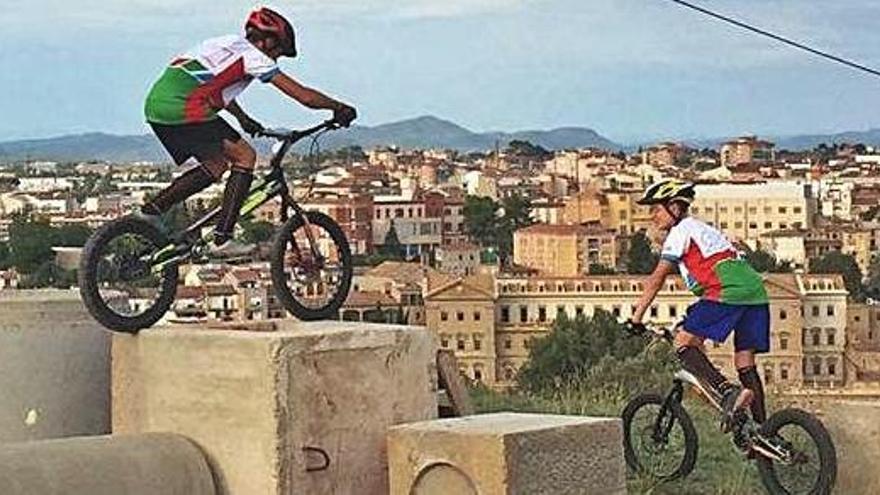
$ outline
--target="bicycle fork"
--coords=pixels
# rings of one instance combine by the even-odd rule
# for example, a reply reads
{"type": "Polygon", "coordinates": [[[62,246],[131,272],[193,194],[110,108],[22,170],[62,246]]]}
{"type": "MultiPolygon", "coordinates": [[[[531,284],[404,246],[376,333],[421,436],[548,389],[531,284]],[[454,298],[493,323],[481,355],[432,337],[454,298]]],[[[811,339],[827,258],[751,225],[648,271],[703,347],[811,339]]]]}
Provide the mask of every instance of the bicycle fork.
{"type": "Polygon", "coordinates": [[[675,416],[673,412],[673,407],[679,407],[683,398],[683,385],[681,380],[675,379],[672,388],[666,397],[659,413],[656,418],[652,434],[652,438],[654,442],[663,444],[667,443],[669,435],[675,422],[675,416]]]}

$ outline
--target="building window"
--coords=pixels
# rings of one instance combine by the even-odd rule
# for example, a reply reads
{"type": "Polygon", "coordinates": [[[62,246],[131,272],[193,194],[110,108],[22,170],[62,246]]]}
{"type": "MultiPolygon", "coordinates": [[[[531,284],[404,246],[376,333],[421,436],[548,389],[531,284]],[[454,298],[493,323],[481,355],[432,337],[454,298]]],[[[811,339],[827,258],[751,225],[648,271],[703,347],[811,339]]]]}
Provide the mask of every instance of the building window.
{"type": "Polygon", "coordinates": [[[448,321],[448,313],[445,311],[441,311],[440,315],[441,319],[441,321],[448,321]]]}
{"type": "Polygon", "coordinates": [[[830,362],[829,360],[828,365],[828,374],[832,376],[836,375],[836,363],[834,362],[830,362]]]}
{"type": "Polygon", "coordinates": [[[511,349],[512,347],[512,342],[510,338],[506,338],[504,342],[504,348],[507,349],[511,349]]]}
{"type": "Polygon", "coordinates": [[[767,229],[771,229],[772,227],[772,222],[765,222],[764,224],[764,228],[767,229]]]}
{"type": "Polygon", "coordinates": [[[481,369],[475,367],[474,370],[474,379],[477,381],[482,381],[482,373],[481,369]]]}
{"type": "Polygon", "coordinates": [[[720,228],[723,229],[727,229],[728,227],[728,223],[726,222],[720,222],[720,228]]]}
{"type": "Polygon", "coordinates": [[[612,312],[613,316],[617,317],[618,319],[621,315],[621,307],[617,305],[615,305],[614,307],[613,305],[612,312]]]}
{"type": "Polygon", "coordinates": [[[828,305],[827,308],[827,316],[834,316],[835,312],[834,307],[833,305],[828,305]]]}
{"type": "Polygon", "coordinates": [[[793,211],[796,214],[800,214],[802,212],[802,208],[800,207],[795,207],[794,206],[793,211]]]}
{"type": "Polygon", "coordinates": [[[820,334],[818,331],[814,331],[812,335],[812,345],[817,346],[821,345],[821,339],[820,334]]]}
{"type": "Polygon", "coordinates": [[[579,305],[575,307],[575,313],[576,317],[578,317],[583,316],[584,312],[584,307],[580,305],[579,305]]]}
{"type": "Polygon", "coordinates": [[[441,336],[441,347],[444,348],[448,348],[449,346],[449,342],[448,337],[444,336],[441,336]]]}
{"type": "Polygon", "coordinates": [[[678,315],[677,306],[673,305],[669,305],[668,309],[670,318],[676,318],[678,315]]]}
{"type": "Polygon", "coordinates": [[[462,311],[458,311],[456,315],[458,321],[464,321],[464,314],[462,311]]]}
{"type": "Polygon", "coordinates": [[[481,321],[481,314],[478,310],[473,313],[473,317],[474,321],[481,321]]]}
{"type": "Polygon", "coordinates": [[[557,311],[557,318],[564,314],[565,314],[565,307],[560,305],[556,307],[557,311]]]}
{"type": "Polygon", "coordinates": [[[764,369],[764,380],[766,384],[771,384],[773,381],[773,367],[771,366],[765,366],[764,369]]]}
{"type": "Polygon", "coordinates": [[[827,345],[831,346],[835,345],[835,334],[834,330],[831,330],[827,335],[827,345]]]}
{"type": "Polygon", "coordinates": [[[784,381],[789,379],[789,372],[788,368],[783,367],[780,371],[780,379],[784,381]]]}
{"type": "Polygon", "coordinates": [[[753,229],[754,230],[758,228],[758,227],[756,222],[750,222],[749,225],[749,229],[753,229]]]}
{"type": "Polygon", "coordinates": [[[477,351],[481,350],[481,344],[482,346],[481,339],[478,337],[474,337],[474,350],[478,350],[477,351]]]}
{"type": "Polygon", "coordinates": [[[783,309],[782,308],[779,312],[779,319],[782,320],[786,320],[787,318],[787,312],[783,309]]]}
{"type": "Polygon", "coordinates": [[[521,306],[520,309],[520,322],[524,323],[528,322],[528,308],[525,306],[521,306]]]}
{"type": "Polygon", "coordinates": [[[815,375],[821,375],[821,361],[817,359],[813,361],[812,366],[812,374],[815,375]]]}
{"type": "Polygon", "coordinates": [[[659,310],[658,312],[658,308],[655,304],[655,306],[651,306],[650,311],[650,316],[654,318],[655,318],[658,316],[659,310]]]}
{"type": "Polygon", "coordinates": [[[465,343],[464,339],[460,338],[458,338],[457,341],[457,350],[462,351],[466,350],[465,349],[465,343]]]}
{"type": "Polygon", "coordinates": [[[814,317],[818,317],[820,312],[820,309],[818,305],[813,305],[811,309],[813,318],[814,317]]]}
{"type": "Polygon", "coordinates": [[[538,311],[538,319],[540,322],[544,322],[547,320],[547,316],[546,307],[542,306],[539,306],[538,311]]]}
{"type": "Polygon", "coordinates": [[[780,349],[783,350],[787,350],[788,348],[788,338],[786,337],[781,337],[780,340],[780,349]]]}
{"type": "Polygon", "coordinates": [[[505,323],[509,323],[510,321],[510,311],[509,306],[502,306],[501,309],[501,321],[505,323]]]}
{"type": "Polygon", "coordinates": [[[779,213],[782,214],[787,214],[787,208],[785,207],[779,207],[778,210],[779,213]]]}

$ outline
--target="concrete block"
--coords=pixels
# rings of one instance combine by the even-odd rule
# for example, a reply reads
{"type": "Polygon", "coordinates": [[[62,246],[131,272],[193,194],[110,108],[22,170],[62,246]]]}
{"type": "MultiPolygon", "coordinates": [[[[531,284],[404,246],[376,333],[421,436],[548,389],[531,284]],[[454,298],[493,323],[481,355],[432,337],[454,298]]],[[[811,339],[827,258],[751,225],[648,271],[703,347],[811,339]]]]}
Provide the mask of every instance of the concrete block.
{"type": "Polygon", "coordinates": [[[622,426],[619,419],[529,414],[500,413],[414,423],[394,427],[389,430],[388,447],[391,488],[391,495],[466,495],[617,494],[626,492],[625,476],[626,472],[622,443],[622,426]]]}
{"type": "Polygon", "coordinates": [[[107,434],[110,428],[110,334],[94,321],[81,303],[78,292],[63,290],[0,290],[0,442],[12,442],[72,436],[107,434]]]}
{"type": "Polygon", "coordinates": [[[877,461],[880,457],[880,403],[864,401],[830,401],[822,408],[827,412],[819,417],[829,431],[836,448],[838,467],[838,473],[835,493],[859,495],[874,495],[880,493],[880,472],[877,468],[877,461]]]}
{"type": "Polygon", "coordinates": [[[182,436],[167,434],[128,436],[99,436],[0,444],[0,486],[4,495],[214,495],[215,491],[211,473],[203,454],[193,443],[182,436]]]}
{"type": "Polygon", "coordinates": [[[217,328],[182,326],[145,331],[135,337],[120,335],[113,337],[113,431],[119,433],[166,431],[180,433],[194,440],[208,455],[220,494],[248,495],[329,494],[344,493],[387,494],[388,488],[385,434],[392,425],[437,417],[435,345],[426,328],[343,322],[302,322],[283,320],[217,328]]]}

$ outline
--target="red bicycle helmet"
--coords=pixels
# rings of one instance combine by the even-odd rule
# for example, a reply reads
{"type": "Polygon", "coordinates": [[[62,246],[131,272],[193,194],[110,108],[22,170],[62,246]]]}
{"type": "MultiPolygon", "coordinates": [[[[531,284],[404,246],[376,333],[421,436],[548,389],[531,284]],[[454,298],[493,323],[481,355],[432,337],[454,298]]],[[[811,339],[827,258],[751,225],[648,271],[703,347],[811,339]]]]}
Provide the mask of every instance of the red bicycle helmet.
{"type": "Polygon", "coordinates": [[[283,49],[282,56],[295,57],[297,54],[295,40],[295,34],[292,25],[282,15],[275,11],[265,7],[261,7],[252,11],[249,15],[245,25],[245,29],[252,28],[275,35],[280,41],[283,49]]]}

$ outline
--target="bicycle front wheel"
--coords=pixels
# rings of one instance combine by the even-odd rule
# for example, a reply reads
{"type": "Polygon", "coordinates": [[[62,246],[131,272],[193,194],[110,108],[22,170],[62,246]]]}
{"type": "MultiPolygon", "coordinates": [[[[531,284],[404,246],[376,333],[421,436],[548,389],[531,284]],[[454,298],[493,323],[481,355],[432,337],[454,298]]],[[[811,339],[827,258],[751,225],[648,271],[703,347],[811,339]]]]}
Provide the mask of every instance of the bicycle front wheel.
{"type": "Polygon", "coordinates": [[[799,494],[822,495],[830,494],[836,480],[837,468],[836,451],[830,436],[822,423],[814,415],[802,410],[791,408],[781,410],[771,416],[761,427],[761,435],[773,441],[789,452],[790,458],[784,462],[775,461],[759,455],[757,464],[760,477],[768,491],[775,495],[799,494]]]}
{"type": "Polygon", "coordinates": [[[319,212],[306,212],[307,226],[302,215],[295,215],[286,221],[277,233],[271,251],[271,269],[274,291],[285,309],[300,320],[309,321],[327,319],[336,319],[338,312],[348,295],[352,278],[352,261],[349,243],[341,229],[330,217],[319,212]]]}
{"type": "Polygon", "coordinates": [[[624,453],[628,467],[636,473],[663,481],[670,481],[687,476],[692,470],[696,461],[698,445],[697,434],[691,419],[685,410],[677,403],[673,403],[668,407],[664,407],[665,397],[655,393],[647,393],[636,397],[627,404],[622,415],[624,434],[624,453]]]}

